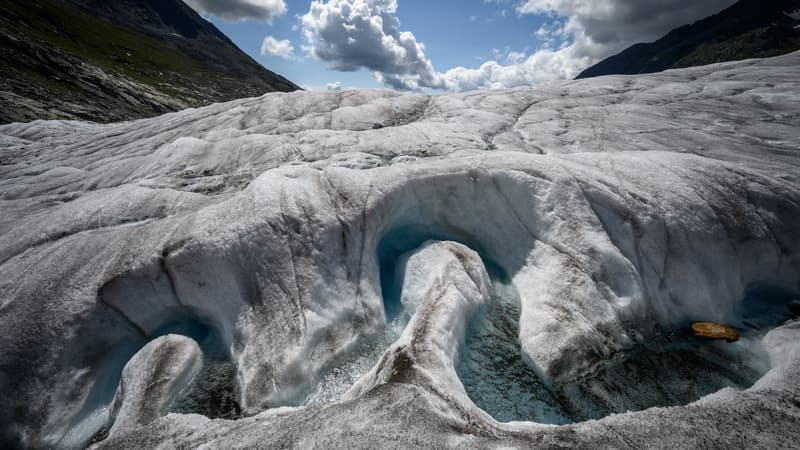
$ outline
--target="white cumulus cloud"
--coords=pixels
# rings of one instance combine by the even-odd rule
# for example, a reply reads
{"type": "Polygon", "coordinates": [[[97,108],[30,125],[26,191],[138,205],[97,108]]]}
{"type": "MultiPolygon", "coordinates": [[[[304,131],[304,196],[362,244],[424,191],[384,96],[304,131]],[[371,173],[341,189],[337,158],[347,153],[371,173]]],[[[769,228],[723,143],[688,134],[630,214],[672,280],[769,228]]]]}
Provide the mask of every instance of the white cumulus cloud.
{"type": "Polygon", "coordinates": [[[271,23],[274,18],[283,15],[287,9],[285,2],[282,0],[183,0],[192,8],[201,13],[211,14],[226,20],[235,21],[249,19],[263,21],[271,23]]]}
{"type": "Polygon", "coordinates": [[[449,70],[441,75],[448,89],[456,91],[483,89],[508,88],[533,85],[556,79],[572,79],[591,62],[588,58],[575,56],[573,48],[568,47],[560,50],[543,49],[536,52],[524,59],[514,59],[512,63],[504,65],[494,61],[487,61],[476,69],[457,67],[449,70]]]}
{"type": "Polygon", "coordinates": [[[401,31],[397,14],[398,0],[315,0],[301,20],[305,42],[304,48],[311,56],[329,63],[334,70],[353,71],[363,68],[372,70],[376,80],[391,88],[404,90],[429,88],[459,91],[477,89],[525,86],[557,79],[570,79],[591,65],[635,43],[654,39],[674,28],[714,13],[732,4],[735,0],[565,0],[483,0],[488,4],[496,4],[500,9],[515,3],[519,14],[542,14],[550,17],[551,21],[531,33],[542,41],[541,47],[533,53],[497,50],[493,61],[486,61],[477,68],[456,67],[439,73],[425,54],[425,47],[410,31],[401,31]]]}
{"type": "Polygon", "coordinates": [[[533,34],[544,42],[544,46],[526,58],[517,52],[506,52],[506,65],[493,61],[484,62],[477,70],[458,67],[447,71],[442,77],[448,88],[454,90],[463,90],[512,87],[530,85],[556,79],[570,79],[576,76],[585,68],[637,42],[654,40],[674,28],[715,13],[735,2],[735,0],[708,0],[701,2],[694,0],[527,0],[518,5],[519,14],[543,14],[551,16],[555,19],[544,25],[533,34]]]}
{"type": "Polygon", "coordinates": [[[312,1],[308,13],[303,16],[302,21],[306,50],[312,57],[329,63],[333,69],[343,71],[354,71],[364,68],[371,70],[380,82],[397,89],[446,88],[426,56],[424,46],[410,31],[401,31],[397,14],[397,0],[330,0],[326,2],[312,1]]]}
{"type": "Polygon", "coordinates": [[[733,4],[736,0],[536,0],[526,0],[517,7],[520,14],[547,14],[565,18],[566,22],[559,31],[573,35],[582,41],[575,44],[578,55],[596,59],[606,57],[638,42],[648,42],[659,38],[674,28],[690,23],[720,11],[733,4]]]}
{"type": "Polygon", "coordinates": [[[260,51],[260,54],[266,56],[276,56],[288,59],[293,58],[294,47],[289,40],[278,40],[268,35],[263,41],[260,51]]]}

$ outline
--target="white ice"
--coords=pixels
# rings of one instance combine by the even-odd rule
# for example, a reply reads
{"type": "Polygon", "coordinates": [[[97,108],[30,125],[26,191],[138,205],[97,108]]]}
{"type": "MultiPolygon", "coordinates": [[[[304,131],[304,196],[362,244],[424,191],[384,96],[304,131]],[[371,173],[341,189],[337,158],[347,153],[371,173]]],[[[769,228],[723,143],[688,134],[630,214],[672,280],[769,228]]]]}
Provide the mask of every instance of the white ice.
{"type": "Polygon", "coordinates": [[[799,445],[796,325],[764,320],[756,340],[770,356],[768,371],[751,389],[723,389],[686,407],[657,408],[559,427],[497,421],[472,403],[454,369],[475,301],[486,298],[482,281],[466,291],[447,291],[448,302],[431,304],[427,293],[442,292],[437,282],[461,287],[458,270],[441,269],[450,256],[431,256],[408,266],[403,261],[453,241],[485,273],[490,265],[503,274],[519,295],[518,343],[521,358],[546,388],[555,390],[597,377],[647,344],[700,319],[746,326],[742,305],[752,288],[766,286],[789,298],[800,291],[800,115],[800,52],[785,56],[637,76],[618,76],[548,84],[539,87],[432,96],[373,90],[272,94],[125,123],[38,122],[0,126],[0,388],[6,407],[0,411],[0,441],[23,447],[56,447],[87,439],[102,427],[123,367],[142,347],[180,322],[213,334],[225,361],[235,367],[242,419],[213,420],[194,414],[167,414],[140,428],[121,428],[97,447],[280,445],[340,447],[593,445],[599,447],[691,447],[714,442],[724,447],[799,445]],[[414,317],[386,355],[376,350],[345,381],[332,379],[320,389],[320,379],[387,331],[387,277],[398,264],[408,271],[398,299],[414,317]],[[431,351],[429,360],[408,359],[427,377],[394,379],[384,371],[395,350],[412,344],[425,323],[435,324],[419,337],[431,351]],[[297,409],[314,392],[332,393],[297,409]],[[352,381],[357,385],[339,400],[352,381]]]}

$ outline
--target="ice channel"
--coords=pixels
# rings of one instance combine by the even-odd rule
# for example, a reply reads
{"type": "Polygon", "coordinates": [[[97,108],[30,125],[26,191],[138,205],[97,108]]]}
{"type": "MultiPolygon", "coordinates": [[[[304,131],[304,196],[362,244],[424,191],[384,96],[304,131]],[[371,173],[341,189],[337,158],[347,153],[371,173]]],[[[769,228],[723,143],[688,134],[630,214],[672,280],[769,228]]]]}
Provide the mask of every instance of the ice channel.
{"type": "Polygon", "coordinates": [[[456,368],[467,392],[475,404],[501,422],[528,421],[550,424],[564,424],[605,417],[610,414],[642,410],[650,407],[684,405],[726,387],[747,389],[769,370],[769,359],[760,342],[769,330],[797,315],[797,307],[790,303],[793,296],[789,291],[769,286],[755,286],[748,291],[738,310],[729,321],[740,330],[740,339],[734,343],[705,341],[690,335],[689,325],[668,329],[657,328],[632,351],[613,357],[597,372],[581,380],[561,386],[549,387],[537,376],[520,351],[518,339],[519,298],[512,284],[494,273],[494,296],[485,314],[473,320],[456,368]]]}
{"type": "MultiPolygon", "coordinates": [[[[641,410],[656,406],[684,405],[725,387],[748,388],[769,369],[769,359],[759,342],[769,330],[800,312],[793,292],[771,284],[753,285],[727,320],[741,332],[737,343],[711,342],[692,337],[687,322],[668,329],[657,326],[633,350],[612,356],[595,372],[577,381],[560,385],[548,385],[537,374],[519,346],[520,297],[513,283],[498,265],[481,255],[482,261],[491,281],[491,298],[486,307],[469,319],[466,335],[454,358],[455,371],[471,402],[500,422],[524,421],[560,425],[601,418],[614,413],[641,410]]],[[[336,403],[365,375],[378,364],[384,354],[400,337],[413,315],[400,301],[403,285],[404,261],[427,241],[457,241],[472,249],[480,246],[457,230],[418,225],[405,225],[387,233],[377,248],[387,326],[377,336],[364,336],[354,349],[331,362],[320,374],[315,385],[282,406],[318,406],[336,403]]],[[[180,334],[195,340],[203,351],[203,367],[193,381],[177,395],[165,412],[201,414],[211,418],[235,419],[241,417],[237,371],[222,338],[213,326],[183,310],[174,314],[150,336],[154,338],[167,334],[180,334]]],[[[107,404],[113,396],[122,366],[146,342],[133,339],[120,344],[114,360],[101,365],[102,376],[96,378],[109,382],[96,385],[88,406],[107,404]]],[[[103,438],[108,429],[108,424],[95,435],[95,440],[103,438]]]]}
{"type": "MultiPolygon", "coordinates": [[[[579,380],[564,385],[550,386],[540,379],[521,350],[518,337],[519,333],[520,299],[514,285],[498,266],[482,257],[492,282],[492,298],[485,310],[470,320],[466,337],[456,357],[456,371],[470,399],[499,422],[527,421],[557,425],[601,418],[614,413],[643,410],[655,406],[685,405],[726,387],[747,389],[769,370],[769,359],[760,342],[768,331],[797,314],[797,305],[792,304],[793,292],[770,285],[753,285],[728,320],[740,330],[740,340],[734,343],[706,341],[691,335],[688,322],[669,328],[654,325],[652,331],[633,349],[622,354],[612,355],[599,370],[579,380]]],[[[411,316],[399,301],[403,284],[401,260],[424,242],[431,240],[453,240],[454,233],[421,226],[405,226],[392,231],[381,242],[378,249],[387,322],[387,327],[381,335],[367,339],[359,348],[336,361],[322,376],[314,389],[299,405],[316,405],[334,403],[379,361],[384,351],[401,335],[411,316]]],[[[470,244],[469,237],[457,236],[455,240],[470,244]]]]}
{"type": "Polygon", "coordinates": [[[123,367],[145,344],[162,336],[173,334],[185,336],[196,341],[203,354],[203,362],[199,373],[187,387],[182,390],[166,408],[164,413],[196,413],[211,418],[236,419],[242,411],[238,403],[239,391],[236,379],[236,367],[232,362],[229,353],[215,328],[189,312],[177,310],[165,315],[164,323],[146,338],[132,334],[130,338],[119,343],[106,360],[99,365],[95,376],[96,382],[86,403],[83,411],[75,425],[59,444],[63,448],[76,448],[84,446],[87,437],[91,436],[90,442],[98,442],[106,437],[110,428],[108,406],[113,399],[121,378],[123,367]]]}
{"type": "Polygon", "coordinates": [[[316,386],[302,398],[297,400],[294,405],[308,406],[335,403],[364,375],[376,365],[385,352],[400,336],[411,319],[411,313],[404,309],[400,300],[403,282],[402,274],[404,257],[411,253],[426,241],[465,241],[474,246],[474,242],[457,231],[428,225],[410,224],[393,228],[380,242],[377,249],[380,272],[380,277],[386,321],[386,328],[379,335],[366,337],[356,349],[337,359],[322,373],[316,386]]]}

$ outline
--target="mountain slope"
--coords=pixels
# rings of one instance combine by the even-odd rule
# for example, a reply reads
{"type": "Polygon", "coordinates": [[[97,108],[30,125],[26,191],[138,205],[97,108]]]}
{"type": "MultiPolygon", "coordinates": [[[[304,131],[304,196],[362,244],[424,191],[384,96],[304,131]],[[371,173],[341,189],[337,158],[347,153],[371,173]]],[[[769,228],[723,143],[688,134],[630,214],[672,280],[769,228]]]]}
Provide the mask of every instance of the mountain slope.
{"type": "Polygon", "coordinates": [[[735,60],[776,56],[800,49],[800,22],[792,12],[800,9],[800,0],[781,0],[766,2],[754,0],[742,0],[717,14],[689,25],[675,29],[662,38],[652,43],[642,43],[634,45],[620,53],[606,59],[582,72],[577,78],[584,78],[614,74],[652,73],[674,68],[688,67],[735,60]]]}
{"type": "Polygon", "coordinates": [[[148,117],[171,111],[275,91],[291,91],[299,88],[284,78],[265,69],[241,51],[222,33],[179,0],[126,0],[111,2],[91,0],[36,0],[28,2],[0,1],[0,55],[5,63],[0,68],[0,122],[25,121],[36,119],[81,119],[106,122],[148,117]]]}

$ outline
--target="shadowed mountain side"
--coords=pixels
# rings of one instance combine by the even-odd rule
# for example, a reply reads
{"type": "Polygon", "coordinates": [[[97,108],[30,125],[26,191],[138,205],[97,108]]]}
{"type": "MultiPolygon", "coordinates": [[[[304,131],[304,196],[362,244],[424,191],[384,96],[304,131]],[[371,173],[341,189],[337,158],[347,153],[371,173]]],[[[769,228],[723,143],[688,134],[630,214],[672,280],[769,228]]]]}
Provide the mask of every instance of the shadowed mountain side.
{"type": "Polygon", "coordinates": [[[38,119],[78,119],[107,122],[149,117],[168,112],[277,91],[287,92],[299,89],[294,83],[264,68],[240,50],[216,28],[179,0],[127,0],[112,2],[89,0],[38,0],[29,2],[3,1],[0,5],[0,55],[4,61],[0,71],[0,122],[28,121],[38,119]]]}
{"type": "Polygon", "coordinates": [[[776,56],[800,49],[800,24],[793,12],[800,9],[800,0],[784,0],[765,2],[754,0],[742,0],[717,14],[691,24],[675,29],[662,38],[652,43],[639,43],[583,71],[577,78],[587,78],[605,75],[651,73],[670,69],[704,65],[728,61],[776,56]]]}

